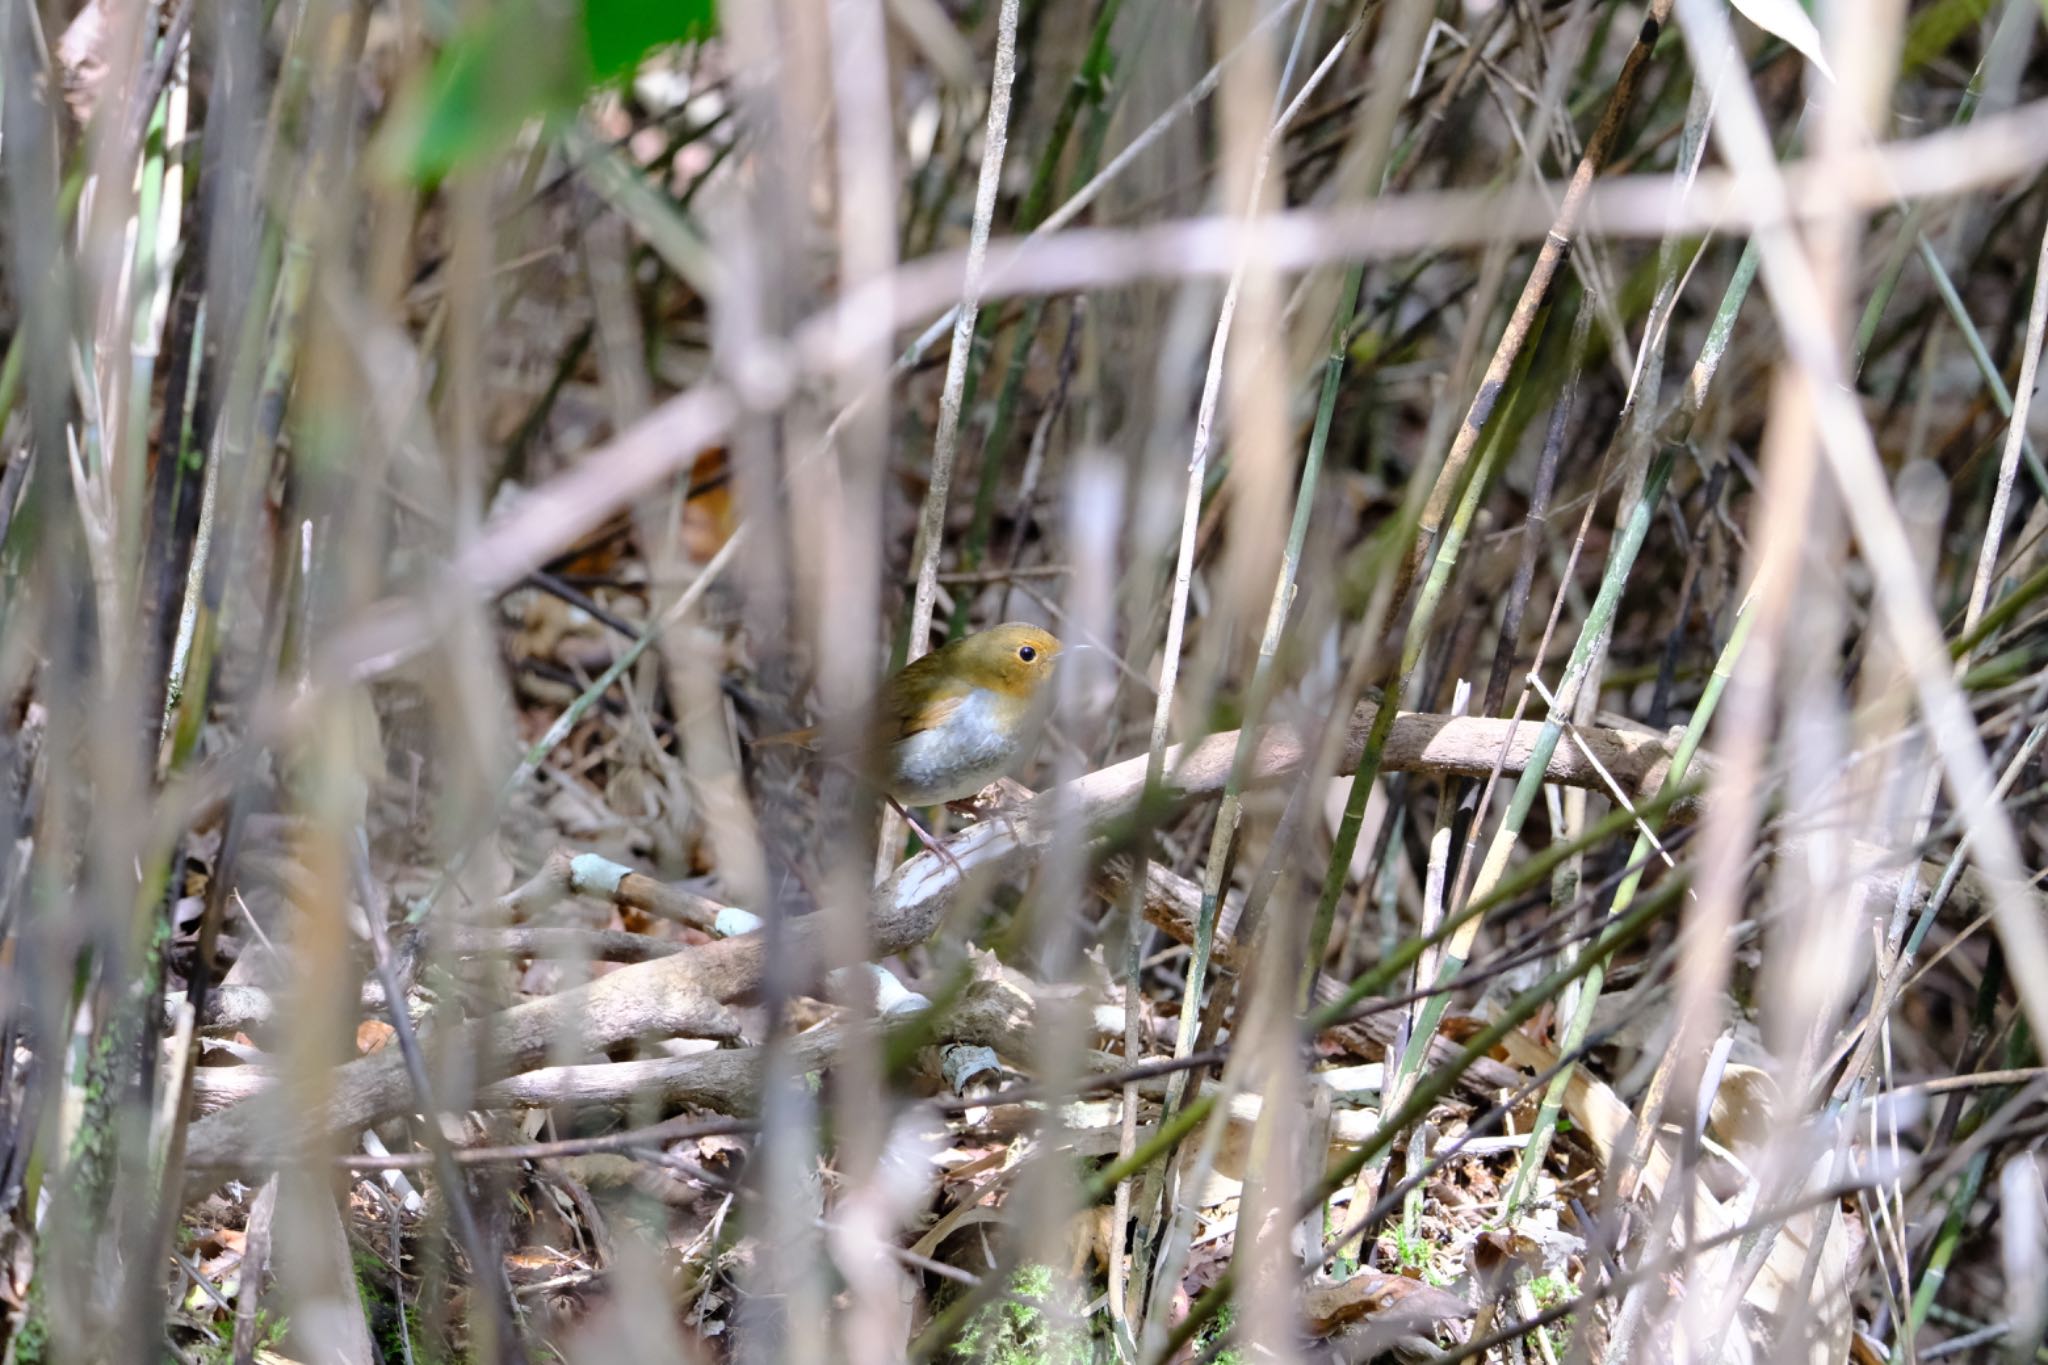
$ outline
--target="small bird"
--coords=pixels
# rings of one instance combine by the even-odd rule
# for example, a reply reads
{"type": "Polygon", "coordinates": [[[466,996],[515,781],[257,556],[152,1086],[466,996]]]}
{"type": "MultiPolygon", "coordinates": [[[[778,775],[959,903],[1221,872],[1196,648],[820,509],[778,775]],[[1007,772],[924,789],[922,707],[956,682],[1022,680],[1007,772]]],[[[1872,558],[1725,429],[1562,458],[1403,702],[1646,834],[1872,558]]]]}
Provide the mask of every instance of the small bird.
{"type": "MultiPolygon", "coordinates": [[[[966,798],[1021,768],[1035,747],[1054,698],[1050,683],[1063,646],[1059,639],[1037,626],[1012,621],[959,639],[908,664],[879,687],[875,707],[878,746],[882,752],[881,787],[900,813],[905,806],[930,806],[966,798]]],[[[755,743],[814,743],[818,732],[812,728],[762,738],[755,743]]]]}

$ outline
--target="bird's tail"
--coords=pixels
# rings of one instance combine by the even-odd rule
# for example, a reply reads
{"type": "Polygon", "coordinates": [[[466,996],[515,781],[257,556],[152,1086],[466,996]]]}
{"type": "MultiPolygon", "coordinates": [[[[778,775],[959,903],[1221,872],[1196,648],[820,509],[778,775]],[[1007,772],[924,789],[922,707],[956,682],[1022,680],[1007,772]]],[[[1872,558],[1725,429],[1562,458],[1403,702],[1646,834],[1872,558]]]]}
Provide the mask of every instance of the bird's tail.
{"type": "Polygon", "coordinates": [[[814,748],[819,738],[818,727],[805,727],[805,728],[756,737],[750,744],[754,747],[784,745],[792,745],[807,748],[814,748]]]}

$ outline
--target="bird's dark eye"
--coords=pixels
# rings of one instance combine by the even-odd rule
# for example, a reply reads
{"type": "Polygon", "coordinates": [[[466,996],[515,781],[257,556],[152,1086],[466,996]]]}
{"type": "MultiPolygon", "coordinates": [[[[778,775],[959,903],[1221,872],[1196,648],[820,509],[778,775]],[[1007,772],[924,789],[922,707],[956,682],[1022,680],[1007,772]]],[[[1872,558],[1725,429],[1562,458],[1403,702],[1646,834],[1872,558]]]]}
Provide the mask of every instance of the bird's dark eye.
{"type": "Polygon", "coordinates": [[[1019,659],[1027,664],[1033,662],[1037,656],[1037,651],[1034,646],[1026,645],[1019,648],[1018,655],[1019,659]]]}

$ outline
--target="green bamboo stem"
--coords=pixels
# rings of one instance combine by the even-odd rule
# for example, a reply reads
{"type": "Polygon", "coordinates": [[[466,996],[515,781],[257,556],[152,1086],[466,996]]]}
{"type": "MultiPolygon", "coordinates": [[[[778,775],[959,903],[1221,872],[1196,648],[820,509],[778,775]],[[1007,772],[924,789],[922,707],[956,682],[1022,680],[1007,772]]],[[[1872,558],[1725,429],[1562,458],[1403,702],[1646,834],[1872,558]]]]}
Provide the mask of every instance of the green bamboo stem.
{"type": "MultiPolygon", "coordinates": [[[[1175,1042],[1176,1057],[1192,1052],[1201,1015],[1204,985],[1213,955],[1217,914],[1232,861],[1232,843],[1240,820],[1243,783],[1259,734],[1258,721],[1271,694],[1278,646],[1294,596],[1297,574],[1318,487],[1346,356],[1345,342],[1363,285],[1363,263],[1352,265],[1344,278],[1315,420],[1298,479],[1297,497],[1248,692],[1246,706],[1208,849],[1175,1042]]],[[[1170,1113],[1178,1107],[1185,1093],[1186,1076],[1178,1074],[1169,1083],[1166,1103],[1170,1113]]],[[[1138,983],[1133,959],[1126,989],[1136,992],[1138,983]]],[[[1135,885],[1143,885],[1142,863],[1135,885]]]]}
{"type": "Polygon", "coordinates": [[[1470,1067],[1491,1053],[1507,1035],[1553,1001],[1559,991],[1597,967],[1640,936],[1656,920],[1681,901],[1688,880],[1682,872],[1666,879],[1611,922],[1597,939],[1570,962],[1561,965],[1515,997],[1499,1014],[1469,1040],[1456,1059],[1420,1080],[1398,1110],[1383,1119],[1369,1138],[1353,1153],[1326,1171],[1316,1197],[1325,1198],[1339,1189],[1370,1162],[1383,1154],[1402,1131],[1422,1119],[1470,1067]]]}
{"type": "MultiPolygon", "coordinates": [[[[1670,790],[1684,781],[1754,624],[1755,588],[1745,599],[1707,685],[1676,748],[1661,791],[1670,790]]],[[[1552,1081],[1545,1094],[1526,1146],[1522,1149],[1502,1212],[1503,1225],[1511,1225],[1545,1159],[1575,1066],[1568,1062],[1552,1081]]],[[[1604,967],[1596,963],[1588,972],[1580,988],[1576,1007],[1559,1038],[1556,1050],[1567,1056],[1573,1055],[1586,1038],[1604,983],[1604,967]]],[[[1614,891],[1607,917],[1610,921],[1626,911],[1640,885],[1644,867],[1652,851],[1652,835],[1659,822],[1645,819],[1627,861],[1636,867],[1626,875],[1614,891]]]]}
{"type": "MultiPolygon", "coordinates": [[[[1192,1053],[1202,1017],[1204,988],[1213,948],[1216,914],[1229,873],[1243,778],[1264,696],[1270,691],[1272,660],[1293,594],[1293,584],[1320,467],[1320,454],[1305,451],[1288,545],[1276,580],[1255,675],[1208,852],[1193,944],[1182,988],[1173,1055],[1182,1058],[1192,1053]]],[[[1148,751],[1146,791],[1156,790],[1160,781],[1193,567],[1199,506],[1213,466],[1210,458],[1213,423],[1237,299],[1253,258],[1241,252],[1222,298],[1197,413],[1164,647],[1165,658],[1148,751]]],[[[1360,32],[1362,13],[1354,19],[1302,87],[1275,116],[1251,164],[1246,211],[1257,204],[1281,135],[1345,48],[1360,32]]],[[[1164,1106],[1170,1114],[1183,1102],[1187,1079],[1178,1073],[1169,1080],[1164,1106]]],[[[1137,1262],[1144,1263],[1155,1226],[1150,1217],[1141,1219],[1137,1262]]],[[[1158,1203],[1160,1181],[1154,1177],[1145,1185],[1139,1207],[1149,1211],[1158,1203]]],[[[1133,885],[1142,887],[1150,848],[1141,842],[1133,885]]],[[[1355,305],[1356,283],[1344,295],[1355,305]]],[[[1161,1259],[1172,1260],[1174,1248],[1164,1248],[1161,1259]]],[[[1340,354],[1344,329],[1336,329],[1340,354]]],[[[1138,984],[1133,970],[1129,988],[1138,984]]]]}
{"type": "MultiPolygon", "coordinates": [[[[1852,343],[1850,373],[1855,376],[1861,373],[1869,348],[1916,243],[1925,244],[1920,225],[1924,217],[1923,203],[1915,200],[1906,210],[1895,240],[1859,321],[1852,343]]],[[[1963,92],[1950,126],[1959,127],[1970,122],[1980,101],[1984,62],[1980,60],[1963,92]]]]}
{"type": "MultiPolygon", "coordinates": [[[[1288,536],[1263,632],[1245,709],[1207,853],[1199,909],[1176,1038],[1176,1055],[1185,1055],[1193,1046],[1207,971],[1211,961],[1216,919],[1231,861],[1231,848],[1240,819],[1243,782],[1259,733],[1258,722],[1273,687],[1273,666],[1291,602],[1346,356],[1345,341],[1363,283],[1363,266],[1354,264],[1344,279],[1329,355],[1326,360],[1316,422],[1304,458],[1288,536]]],[[[1305,983],[1313,984],[1315,964],[1322,958],[1313,941],[1305,983]]],[[[1169,1105],[1177,1102],[1182,1090],[1169,1084],[1169,1105]]],[[[1322,941],[1327,942],[1327,917],[1323,917],[1322,941]]]]}
{"type": "Polygon", "coordinates": [[[122,482],[114,499],[121,522],[116,540],[132,550],[123,566],[122,598],[132,612],[145,557],[143,527],[147,496],[147,431],[152,383],[160,342],[158,302],[168,305],[171,279],[162,263],[175,257],[184,217],[181,212],[165,225],[162,210],[167,178],[165,139],[170,135],[169,114],[172,92],[167,88],[151,110],[135,206],[136,239],[132,259],[135,288],[129,330],[129,365],[120,418],[119,446],[108,469],[120,471],[122,482]],[[159,228],[168,228],[168,238],[159,241],[159,228]]]}
{"type": "MultiPolygon", "coordinates": [[[[27,351],[34,328],[18,325],[9,341],[4,360],[0,362],[0,423],[4,423],[19,401],[26,376],[27,351]]],[[[0,543],[0,571],[8,576],[6,601],[12,601],[13,581],[29,558],[33,535],[40,529],[32,507],[25,507],[7,523],[6,536],[0,543]]],[[[70,230],[86,177],[82,167],[75,167],[60,185],[57,200],[57,219],[64,230],[70,230]]]]}
{"type": "Polygon", "coordinates": [[[686,215],[662,193],[652,186],[623,152],[596,139],[576,125],[568,125],[559,134],[564,152],[599,196],[621,215],[677,276],[707,298],[717,295],[720,276],[713,250],[686,215]]]}
{"type": "MultiPolygon", "coordinates": [[[[1509,806],[1493,838],[1475,884],[1475,893],[1485,894],[1499,878],[1541,791],[1545,772],[1579,692],[1597,642],[1611,622],[1672,470],[1675,451],[1666,446],[1653,457],[1642,495],[1631,510],[1604,570],[1601,586],[1585,620],[1529,760],[1510,798],[1509,806]]],[[[1415,1074],[1446,1007],[1446,998],[1440,994],[1427,1001],[1401,1059],[1399,1073],[1415,1074]]],[[[1451,980],[1464,966],[1479,923],[1473,919],[1447,944],[1437,980],[1451,980]]]]}
{"type": "MultiPolygon", "coordinates": [[[[977,571],[985,558],[993,520],[995,498],[1009,445],[1010,433],[1025,374],[1049,301],[1045,296],[1035,296],[1026,303],[1014,340],[984,444],[970,527],[962,542],[960,567],[965,572],[977,571]]],[[[1078,72],[1066,89],[1034,169],[1032,181],[1016,215],[1016,228],[1027,233],[1042,221],[1059,178],[1058,169],[1084,103],[1100,107],[1114,59],[1109,40],[1123,0],[1101,0],[1090,45],[1078,72]]],[[[1085,137],[1076,175],[1084,184],[1093,175],[1101,144],[1100,137],[1085,137]]],[[[949,620],[949,635],[957,637],[964,628],[969,594],[962,594],[949,620]]],[[[977,324],[977,338],[987,324],[977,324]]]]}
{"type": "Polygon", "coordinates": [[[1701,408],[1731,337],[1734,324],[1760,265],[1760,249],[1753,237],[1746,245],[1729,282],[1687,385],[1684,400],[1688,413],[1696,414],[1701,408]]]}
{"type": "Polygon", "coordinates": [[[1974,626],[1953,640],[1948,647],[1951,658],[1960,660],[1969,655],[1999,630],[2009,623],[2018,613],[2048,590],[2048,563],[2044,565],[2014,587],[1983,613],[1974,626]]]}
{"type": "MultiPolygon", "coordinates": [[[[1460,496],[1450,522],[1438,542],[1429,573],[1418,593],[1405,634],[1397,679],[1376,712],[1348,790],[1344,808],[1309,929],[1304,979],[1312,981],[1326,952],[1336,906],[1348,877],[1372,784],[1376,781],[1393,719],[1421,661],[1421,655],[1466,536],[1508,442],[1496,438],[1516,423],[1504,420],[1494,426],[1494,437],[1482,448],[1480,461],[1460,496]]],[[[1525,375],[1534,344],[1524,347],[1519,375],[1525,375]]],[[[1519,407],[1526,396],[1524,387],[1516,384],[1511,407],[1519,407]]]]}
{"type": "MultiPolygon", "coordinates": [[[[1419,592],[1405,640],[1398,684],[1375,718],[1374,731],[1395,712],[1420,662],[1423,645],[1477,511],[1510,444],[1502,432],[1517,428],[1517,420],[1503,420],[1494,426],[1448,524],[1437,544],[1437,552],[1419,592]]],[[[1358,780],[1367,770],[1362,761],[1349,792],[1337,842],[1310,927],[1306,969],[1312,973],[1321,963],[1362,820],[1370,785],[1358,780]]],[[[1440,993],[1421,1002],[1410,1044],[1389,1078],[1384,1097],[1387,1104],[1398,1104],[1409,1094],[1437,1020],[1448,997],[1440,993]],[[1424,1049],[1414,1048],[1416,1037],[1424,1040],[1424,1049]]],[[[1370,1194],[1365,1186],[1375,1182],[1387,1151],[1361,1167],[1360,1197],[1370,1194]]],[[[1516,383],[1512,391],[1511,409],[1519,410],[1527,399],[1526,384],[1516,383]]],[[[1536,349],[1533,336],[1515,373],[1526,380],[1527,366],[1536,349]]],[[[1367,746],[1376,772],[1380,752],[1369,738],[1367,746]]],[[[1535,328],[1540,331],[1546,315],[1539,315],[1535,328]]],[[[1440,980],[1455,974],[1455,967],[1440,980]]]]}
{"type": "MultiPolygon", "coordinates": [[[[1929,270],[1939,296],[1964,337],[1965,344],[2005,416],[2010,417],[2011,400],[2002,379],[1939,257],[1921,228],[1925,215],[1923,202],[1915,201],[1906,210],[1896,239],[1861,316],[1852,343],[1850,374],[1860,374],[1877,329],[1895,292],[1906,263],[1916,250],[1929,270]]],[[[1971,122],[1981,100],[1985,60],[1980,60],[1961,96],[1949,127],[1959,128],[1971,122]]],[[[2022,448],[2038,487],[2042,475],[2039,458],[2029,443],[2022,448]]]]}
{"type": "MultiPolygon", "coordinates": [[[[1328,1169],[1318,1186],[1303,1201],[1320,1203],[1385,1153],[1398,1135],[1423,1118],[1468,1069],[1490,1053],[1511,1032],[1553,1000],[1557,992],[1640,937],[1661,915],[1680,902],[1687,881],[1682,875],[1669,878],[1639,900],[1580,955],[1513,998],[1492,1021],[1471,1038],[1455,1059],[1423,1078],[1396,1112],[1384,1117],[1358,1149],[1328,1169]]],[[[1161,1358],[1170,1359],[1218,1313],[1237,1289],[1235,1269],[1231,1268],[1195,1302],[1168,1341],[1161,1358]]]]}
{"type": "MultiPolygon", "coordinates": [[[[1256,718],[1263,713],[1272,686],[1273,660],[1294,594],[1295,575],[1299,571],[1315,486],[1322,479],[1323,460],[1337,412],[1337,393],[1343,384],[1352,320],[1357,316],[1359,298],[1365,291],[1365,268],[1362,263],[1351,266],[1338,290],[1337,317],[1330,329],[1330,353],[1323,360],[1323,387],[1316,400],[1316,418],[1302,462],[1301,485],[1295,495],[1293,523],[1287,528],[1287,547],[1281,559],[1280,580],[1273,587],[1273,604],[1266,617],[1266,632],[1259,642],[1259,660],[1252,673],[1251,695],[1244,728],[1240,730],[1223,799],[1230,818],[1227,826],[1220,813],[1216,823],[1216,839],[1226,840],[1235,832],[1244,770],[1251,757],[1250,737],[1256,718]]],[[[1311,952],[1302,970],[1301,1001],[1305,1006],[1315,982],[1320,953],[1311,952]]],[[[1205,881],[1202,890],[1202,917],[1213,925],[1220,886],[1213,893],[1205,881]]],[[[1212,840],[1211,863],[1220,863],[1212,840]]],[[[1329,942],[1327,925],[1321,941],[1329,942]]]]}
{"type": "MultiPolygon", "coordinates": [[[[1923,205],[1916,201],[1907,208],[1896,238],[1886,257],[1870,296],[1861,315],[1852,341],[1849,369],[1852,376],[1860,376],[1877,329],[1895,293],[1906,263],[1913,253],[1916,240],[1922,240],[1920,226],[1923,215],[1923,205]]],[[[1753,242],[1749,254],[1754,257],[1755,250],[1753,242]]]]}
{"type": "Polygon", "coordinates": [[[1485,896],[1475,896],[1427,934],[1409,937],[1387,952],[1380,961],[1310,1013],[1304,1028],[1313,1035],[1344,1020],[1360,1002],[1384,992],[1406,974],[1427,950],[1447,941],[1467,924],[1544,883],[1566,860],[1601,844],[1634,825],[1637,820],[1656,819],[1698,792],[1692,783],[1672,791],[1663,791],[1631,812],[1615,809],[1572,840],[1558,842],[1540,851],[1508,872],[1485,896]]]}
{"type": "MultiPolygon", "coordinates": [[[[1909,1347],[1925,1324],[1975,1210],[1975,1201],[1989,1164],[1991,1149],[1980,1148],[1964,1169],[1944,1213],[1943,1223],[1916,1280],[1906,1322],[1900,1326],[1889,1359],[1895,1365],[1910,1358],[1909,1347]]],[[[1988,1027],[1995,1010],[2002,970],[1996,970],[1996,959],[1980,985],[1976,1010],[1976,1027],[1988,1027]]],[[[2012,1091],[2006,1086],[1983,1096],[1960,1127],[1974,1128],[2009,1100],[2012,1091]]],[[[2022,1018],[2007,1041],[2007,1061],[2014,1065],[2024,1064],[2029,1047],[2028,1031],[2022,1018]]]]}
{"type": "MultiPolygon", "coordinates": [[[[1917,244],[1919,254],[1929,273],[1938,294],[1962,336],[1967,350],[2002,417],[2009,420],[2015,410],[2013,397],[1952,280],[1930,242],[1922,234],[1917,244]]],[[[2022,434],[2021,451],[2028,471],[2040,493],[2048,497],[2048,473],[2031,441],[2022,434]]]]}
{"type": "MultiPolygon", "coordinates": [[[[219,582],[213,563],[221,527],[222,471],[231,458],[230,448],[239,438],[243,420],[234,414],[252,413],[263,384],[255,378],[254,358],[266,331],[267,310],[252,303],[245,311],[226,397],[212,439],[215,448],[207,463],[199,524],[188,569],[185,596],[165,694],[162,751],[164,771],[176,771],[195,748],[210,705],[210,682],[219,639],[221,603],[209,599],[208,581],[219,582]]],[[[284,258],[284,234],[275,222],[267,222],[263,229],[250,299],[263,301],[282,291],[280,280],[284,258]]],[[[278,356],[274,352],[265,366],[264,376],[276,377],[278,356]]],[[[257,433],[266,457],[270,443],[261,440],[260,426],[257,433]]]]}
{"type": "MultiPolygon", "coordinates": [[[[1611,91],[1598,129],[1581,159],[1552,235],[1516,306],[1516,311],[1489,365],[1487,379],[1474,401],[1429,495],[1429,506],[1416,509],[1420,532],[1398,569],[1401,591],[1436,537],[1441,510],[1458,494],[1463,465],[1477,452],[1479,433],[1491,433],[1501,424],[1491,419],[1503,390],[1521,400],[1524,387],[1513,380],[1526,367],[1540,316],[1538,305],[1549,296],[1565,243],[1577,221],[1581,195],[1614,146],[1650,50],[1639,37],[1611,91]]],[[[1348,867],[1392,720],[1389,708],[1383,708],[1368,733],[1361,762],[1352,780],[1315,921],[1325,927],[1311,935],[1311,949],[1327,942],[1327,927],[1342,889],[1339,870],[1348,867]]],[[[1401,668],[1402,686],[1392,690],[1390,700],[1397,703],[1414,664],[1405,656],[1401,668]]],[[[1427,634],[1411,620],[1406,655],[1427,634]]],[[[1652,6],[1658,23],[1669,13],[1669,4],[1652,6]]],[[[1696,378],[1696,386],[1703,392],[1706,381],[1696,378]]],[[[1643,35],[1654,37],[1654,26],[1643,35]]]]}

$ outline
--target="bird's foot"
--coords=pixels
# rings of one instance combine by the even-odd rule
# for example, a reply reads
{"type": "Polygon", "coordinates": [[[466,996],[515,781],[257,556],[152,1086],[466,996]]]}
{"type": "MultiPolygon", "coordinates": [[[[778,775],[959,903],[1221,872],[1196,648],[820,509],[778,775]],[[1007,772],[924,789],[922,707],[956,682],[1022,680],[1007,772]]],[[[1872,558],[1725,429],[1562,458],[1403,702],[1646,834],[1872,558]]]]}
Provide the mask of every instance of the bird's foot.
{"type": "Polygon", "coordinates": [[[1033,793],[1013,779],[999,778],[972,796],[948,803],[948,810],[982,819],[997,814],[1006,814],[1019,808],[1031,798],[1033,793]]]}
{"type": "Polygon", "coordinates": [[[965,879],[966,869],[948,849],[943,841],[926,828],[906,807],[891,796],[888,803],[900,815],[922,843],[952,869],[956,876],[965,879]]]}
{"type": "Polygon", "coordinates": [[[1000,821],[1014,834],[1015,826],[1010,820],[1011,815],[1021,809],[1031,793],[1009,778],[1002,778],[987,786],[972,796],[948,803],[947,810],[973,819],[977,822],[1000,821]]]}

